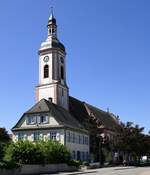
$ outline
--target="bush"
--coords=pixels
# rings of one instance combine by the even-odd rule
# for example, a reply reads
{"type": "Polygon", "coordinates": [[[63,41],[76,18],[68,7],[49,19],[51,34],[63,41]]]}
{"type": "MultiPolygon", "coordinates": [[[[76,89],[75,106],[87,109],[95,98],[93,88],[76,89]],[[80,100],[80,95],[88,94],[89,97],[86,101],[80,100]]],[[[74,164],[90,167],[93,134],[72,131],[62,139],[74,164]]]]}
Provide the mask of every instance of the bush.
{"type": "Polygon", "coordinates": [[[47,156],[46,156],[48,164],[49,163],[68,163],[66,162],[70,161],[70,154],[66,147],[58,142],[55,142],[49,141],[45,143],[46,152],[47,156]]]}
{"type": "Polygon", "coordinates": [[[0,161],[3,159],[4,153],[5,144],[4,143],[0,143],[0,161]]]}
{"type": "Polygon", "coordinates": [[[42,149],[40,149],[40,147],[36,144],[34,144],[28,141],[18,141],[20,142],[10,144],[6,150],[4,160],[8,162],[9,162],[13,161],[18,163],[21,164],[37,164],[42,163],[43,159],[44,159],[44,155],[42,149]]]}
{"type": "Polygon", "coordinates": [[[73,166],[78,167],[82,164],[81,161],[75,160],[70,160],[68,163],[69,166],[73,166]]]}
{"type": "Polygon", "coordinates": [[[0,164],[0,169],[12,169],[19,168],[21,165],[15,162],[11,161],[9,162],[5,161],[1,161],[0,164]]]}
{"type": "Polygon", "coordinates": [[[16,162],[20,164],[36,164],[55,163],[67,163],[70,159],[70,154],[68,150],[67,150],[65,146],[57,142],[49,141],[43,142],[45,141],[41,141],[33,143],[28,141],[19,141],[15,143],[11,143],[8,147],[5,152],[4,160],[7,162],[16,162]]]}
{"type": "Polygon", "coordinates": [[[84,161],[82,164],[82,165],[87,166],[89,166],[89,162],[84,161]]]}

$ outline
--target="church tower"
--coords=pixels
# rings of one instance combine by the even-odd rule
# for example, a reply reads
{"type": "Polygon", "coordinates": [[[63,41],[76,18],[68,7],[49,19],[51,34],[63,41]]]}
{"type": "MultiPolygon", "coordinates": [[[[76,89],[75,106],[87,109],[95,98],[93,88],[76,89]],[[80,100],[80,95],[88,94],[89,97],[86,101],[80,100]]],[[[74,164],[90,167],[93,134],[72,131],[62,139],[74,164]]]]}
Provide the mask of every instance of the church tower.
{"type": "Polygon", "coordinates": [[[68,102],[69,90],[67,86],[66,79],[66,53],[64,45],[58,40],[57,35],[57,24],[52,11],[48,21],[47,29],[48,27],[48,35],[46,41],[42,43],[38,53],[39,53],[39,84],[36,88],[36,102],[37,102],[44,98],[45,99],[50,100],[54,103],[58,105],[63,107],[68,110],[68,102]]]}

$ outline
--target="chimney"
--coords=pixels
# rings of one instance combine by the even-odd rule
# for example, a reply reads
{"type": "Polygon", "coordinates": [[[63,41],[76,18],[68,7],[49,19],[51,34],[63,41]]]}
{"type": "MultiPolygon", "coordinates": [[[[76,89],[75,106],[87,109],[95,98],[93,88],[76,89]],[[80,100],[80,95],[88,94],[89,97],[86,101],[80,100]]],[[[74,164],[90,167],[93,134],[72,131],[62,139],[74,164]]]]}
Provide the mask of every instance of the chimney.
{"type": "Polygon", "coordinates": [[[50,97],[48,98],[49,102],[53,103],[52,102],[52,98],[50,97]]]}

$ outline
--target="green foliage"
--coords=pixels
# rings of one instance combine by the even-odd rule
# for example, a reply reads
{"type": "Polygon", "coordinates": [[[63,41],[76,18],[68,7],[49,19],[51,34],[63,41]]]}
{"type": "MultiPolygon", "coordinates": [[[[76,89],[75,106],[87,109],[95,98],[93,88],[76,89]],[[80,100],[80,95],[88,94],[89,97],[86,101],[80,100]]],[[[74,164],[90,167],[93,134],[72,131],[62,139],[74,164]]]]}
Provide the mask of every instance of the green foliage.
{"type": "Polygon", "coordinates": [[[20,142],[10,144],[6,150],[6,151],[5,155],[4,160],[9,162],[10,161],[19,162],[17,163],[24,164],[29,164],[42,163],[43,158],[44,160],[44,156],[43,152],[37,144],[34,144],[28,141],[18,141],[20,142]]]}
{"type": "Polygon", "coordinates": [[[0,128],[0,162],[2,160],[4,155],[4,151],[6,144],[10,142],[10,138],[8,134],[8,133],[5,128],[0,128]]]}
{"type": "Polygon", "coordinates": [[[143,133],[144,129],[143,127],[139,127],[139,125],[133,125],[133,123],[131,122],[127,122],[125,126],[125,124],[122,124],[123,128],[123,130],[120,136],[119,138],[118,136],[118,141],[115,145],[115,149],[120,151],[124,153],[125,156],[126,154],[127,160],[129,156],[130,157],[134,158],[135,160],[139,160],[141,156],[148,155],[146,156],[150,156],[150,136],[143,133]]]}
{"type": "Polygon", "coordinates": [[[0,128],[0,143],[5,143],[10,141],[10,137],[9,137],[8,133],[5,128],[0,128]]]}
{"type": "Polygon", "coordinates": [[[67,163],[70,159],[70,154],[66,147],[58,142],[49,141],[44,143],[46,144],[44,145],[46,149],[45,151],[46,151],[47,156],[46,156],[48,164],[49,163],[67,163]]]}
{"type": "Polygon", "coordinates": [[[15,169],[20,167],[21,165],[13,161],[8,162],[6,161],[1,161],[0,164],[0,169],[15,169]]]}
{"type": "Polygon", "coordinates": [[[78,167],[82,164],[81,161],[75,160],[70,160],[68,163],[68,165],[78,167]]]}
{"type": "Polygon", "coordinates": [[[20,164],[36,164],[55,163],[67,163],[70,159],[70,154],[66,147],[61,144],[57,142],[49,141],[43,142],[45,141],[41,141],[33,143],[29,141],[19,141],[15,143],[11,143],[6,150],[4,160],[8,162],[14,161],[20,164]]]}
{"type": "Polygon", "coordinates": [[[3,158],[4,154],[4,150],[5,144],[4,143],[0,143],[0,162],[3,158]]]}
{"type": "Polygon", "coordinates": [[[113,159],[112,154],[108,149],[104,148],[102,148],[103,155],[105,158],[105,162],[112,162],[113,159]]]}
{"type": "Polygon", "coordinates": [[[82,161],[82,165],[87,166],[89,166],[89,162],[84,161],[83,163],[82,161]]]}

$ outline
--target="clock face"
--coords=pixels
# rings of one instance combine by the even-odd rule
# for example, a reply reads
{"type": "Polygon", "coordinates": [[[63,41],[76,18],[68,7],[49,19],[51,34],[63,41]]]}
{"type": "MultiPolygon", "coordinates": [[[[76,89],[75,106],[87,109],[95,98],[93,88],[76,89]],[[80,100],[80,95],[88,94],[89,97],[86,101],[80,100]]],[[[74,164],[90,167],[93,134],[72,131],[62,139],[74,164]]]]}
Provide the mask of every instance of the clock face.
{"type": "Polygon", "coordinates": [[[49,57],[47,56],[45,56],[43,60],[43,61],[47,63],[49,61],[49,57]]]}

